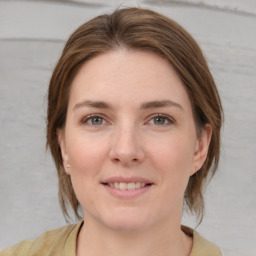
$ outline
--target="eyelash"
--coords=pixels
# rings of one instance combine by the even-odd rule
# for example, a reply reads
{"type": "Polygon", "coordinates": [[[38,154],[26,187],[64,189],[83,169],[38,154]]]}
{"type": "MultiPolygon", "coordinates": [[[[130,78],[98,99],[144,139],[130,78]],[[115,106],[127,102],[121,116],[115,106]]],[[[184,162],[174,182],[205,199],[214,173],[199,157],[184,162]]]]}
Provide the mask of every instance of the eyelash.
{"type": "Polygon", "coordinates": [[[153,116],[150,118],[150,121],[155,119],[156,118],[163,118],[165,122],[166,121],[169,123],[165,124],[167,123],[160,125],[154,123],[153,125],[160,126],[167,126],[175,123],[174,119],[166,115],[162,114],[157,114],[153,116]]]}
{"type": "Polygon", "coordinates": [[[97,118],[101,119],[106,122],[106,120],[101,115],[97,114],[94,114],[87,116],[81,120],[81,123],[85,125],[95,126],[99,126],[103,124],[98,125],[88,124],[88,121],[91,120],[91,122],[93,118],[97,118]]]}
{"type": "MultiPolygon", "coordinates": [[[[161,125],[155,124],[155,123],[151,125],[162,126],[167,126],[175,123],[175,120],[172,118],[166,115],[160,114],[154,114],[156,115],[152,115],[147,123],[154,120],[156,118],[163,118],[165,123],[166,121],[168,122],[161,125]]],[[[102,120],[102,122],[108,122],[105,119],[105,118],[98,114],[94,114],[87,116],[81,120],[81,124],[86,125],[93,126],[98,127],[96,126],[105,125],[103,124],[95,125],[91,123],[92,124],[88,124],[88,121],[92,120],[94,118],[98,118],[102,120]]]]}

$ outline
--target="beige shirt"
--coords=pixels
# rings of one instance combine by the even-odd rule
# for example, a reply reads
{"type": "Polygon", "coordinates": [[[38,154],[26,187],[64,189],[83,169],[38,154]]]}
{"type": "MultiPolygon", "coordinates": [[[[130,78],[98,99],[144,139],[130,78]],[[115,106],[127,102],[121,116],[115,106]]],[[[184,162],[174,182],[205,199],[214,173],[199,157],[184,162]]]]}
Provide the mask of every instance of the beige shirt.
{"type": "MultiPolygon", "coordinates": [[[[17,246],[10,247],[0,252],[0,256],[55,256],[59,255],[64,256],[76,256],[76,246],[77,236],[83,224],[83,221],[75,225],[70,225],[66,226],[46,232],[34,240],[24,241],[16,245],[17,246]]],[[[193,235],[193,243],[192,250],[190,256],[220,256],[222,255],[220,250],[217,246],[203,238],[198,232],[187,227],[182,226],[182,230],[186,233],[193,235]]]]}

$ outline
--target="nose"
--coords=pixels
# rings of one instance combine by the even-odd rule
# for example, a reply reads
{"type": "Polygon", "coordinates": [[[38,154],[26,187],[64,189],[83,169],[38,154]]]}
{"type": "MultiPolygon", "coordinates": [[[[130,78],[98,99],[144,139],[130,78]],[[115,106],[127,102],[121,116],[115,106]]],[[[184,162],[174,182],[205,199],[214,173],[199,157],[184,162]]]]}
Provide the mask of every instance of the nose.
{"type": "Polygon", "coordinates": [[[136,165],[144,161],[145,157],[145,153],[143,149],[143,144],[141,138],[138,133],[136,127],[129,127],[125,126],[127,127],[116,127],[112,139],[111,144],[110,155],[109,153],[110,158],[114,163],[118,163],[126,167],[136,165]]]}

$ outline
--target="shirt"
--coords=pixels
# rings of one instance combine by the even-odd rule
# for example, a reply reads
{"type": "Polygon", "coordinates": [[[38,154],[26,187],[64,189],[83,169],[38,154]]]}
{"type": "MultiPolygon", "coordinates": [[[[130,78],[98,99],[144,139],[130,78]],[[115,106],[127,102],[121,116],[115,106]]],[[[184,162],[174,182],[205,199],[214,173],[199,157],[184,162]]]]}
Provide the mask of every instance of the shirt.
{"type": "MultiPolygon", "coordinates": [[[[10,247],[0,252],[0,256],[55,256],[59,255],[64,256],[76,256],[76,245],[78,234],[83,224],[83,221],[79,223],[74,225],[69,225],[56,229],[48,231],[44,233],[40,236],[34,240],[27,240],[20,243],[12,247],[10,247]]],[[[221,250],[214,244],[210,242],[204,238],[196,231],[185,226],[182,226],[182,230],[187,234],[193,236],[193,243],[191,252],[190,256],[221,256],[221,250]]]]}

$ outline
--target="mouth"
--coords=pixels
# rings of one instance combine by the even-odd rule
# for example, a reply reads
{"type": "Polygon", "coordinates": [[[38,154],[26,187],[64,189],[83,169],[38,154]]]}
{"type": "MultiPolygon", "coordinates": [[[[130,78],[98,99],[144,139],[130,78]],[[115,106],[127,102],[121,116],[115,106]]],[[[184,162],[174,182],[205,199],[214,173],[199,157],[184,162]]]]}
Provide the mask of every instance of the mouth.
{"type": "Polygon", "coordinates": [[[131,182],[127,183],[123,182],[111,182],[107,183],[102,183],[103,185],[114,188],[121,190],[135,190],[143,188],[149,186],[153,185],[153,183],[137,182],[131,182]]]}
{"type": "Polygon", "coordinates": [[[108,193],[113,196],[117,198],[124,199],[134,199],[141,196],[143,194],[145,194],[150,193],[151,189],[155,184],[149,180],[139,177],[112,177],[102,181],[101,183],[108,193]]]}

